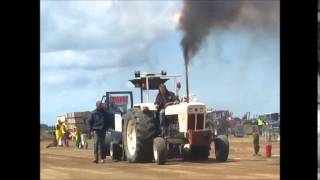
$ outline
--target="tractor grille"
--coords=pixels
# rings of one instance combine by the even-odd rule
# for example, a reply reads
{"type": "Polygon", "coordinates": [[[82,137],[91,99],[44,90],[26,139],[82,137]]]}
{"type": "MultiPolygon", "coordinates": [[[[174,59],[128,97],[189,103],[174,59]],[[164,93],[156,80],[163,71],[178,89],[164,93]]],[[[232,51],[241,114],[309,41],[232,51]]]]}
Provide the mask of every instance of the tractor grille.
{"type": "Polygon", "coordinates": [[[203,129],[204,121],[204,114],[197,114],[197,129],[203,129]]]}
{"type": "Polygon", "coordinates": [[[195,114],[188,114],[188,130],[192,129],[193,131],[195,128],[195,114]]]}
{"type": "Polygon", "coordinates": [[[204,124],[204,114],[188,114],[188,130],[203,129],[204,127],[203,128],[204,124]]]}

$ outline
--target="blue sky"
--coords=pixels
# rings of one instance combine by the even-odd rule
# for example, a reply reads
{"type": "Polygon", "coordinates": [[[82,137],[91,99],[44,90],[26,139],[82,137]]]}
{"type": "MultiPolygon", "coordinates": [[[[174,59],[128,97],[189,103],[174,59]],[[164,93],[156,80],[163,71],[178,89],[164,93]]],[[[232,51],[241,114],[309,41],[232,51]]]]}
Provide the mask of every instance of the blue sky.
{"type": "MultiPolygon", "coordinates": [[[[40,29],[41,37],[40,41],[41,47],[40,61],[41,65],[41,75],[40,80],[41,96],[40,122],[53,125],[57,116],[68,112],[93,110],[96,102],[106,91],[129,90],[133,91],[135,103],[140,101],[139,90],[133,88],[127,81],[134,77],[134,71],[139,70],[143,72],[159,72],[163,69],[170,74],[177,74],[184,75],[184,64],[180,42],[183,34],[177,27],[174,17],[182,8],[182,2],[178,1],[59,1],[41,1],[40,29]]],[[[279,24],[272,27],[276,33],[268,33],[261,28],[241,27],[237,25],[247,19],[241,19],[226,29],[213,31],[206,39],[197,55],[192,59],[189,68],[189,92],[197,96],[198,101],[205,103],[209,108],[228,109],[241,118],[246,111],[256,114],[276,111],[280,111],[280,71],[279,24]]],[[[183,76],[179,79],[182,84],[181,94],[185,94],[185,80],[183,76]]],[[[278,19],[278,13],[271,12],[265,15],[273,16],[278,19]]],[[[167,86],[173,91],[173,82],[169,81],[167,86]]],[[[155,93],[152,93],[151,100],[153,100],[155,93]]]]}

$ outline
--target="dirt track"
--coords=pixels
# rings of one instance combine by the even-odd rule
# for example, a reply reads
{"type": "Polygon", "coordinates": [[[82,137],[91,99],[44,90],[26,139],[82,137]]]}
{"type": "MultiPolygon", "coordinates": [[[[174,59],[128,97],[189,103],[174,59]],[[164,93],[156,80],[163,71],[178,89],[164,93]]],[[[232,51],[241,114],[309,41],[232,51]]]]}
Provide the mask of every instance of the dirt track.
{"type": "Polygon", "coordinates": [[[136,164],[125,162],[112,162],[108,156],[106,164],[94,164],[91,162],[93,157],[93,151],[91,147],[87,150],[75,149],[74,147],[64,148],[52,148],[46,149],[45,146],[51,142],[45,141],[41,142],[40,165],[40,175],[41,179],[142,179],[194,179],[248,179],[280,179],[280,169],[279,142],[272,142],[272,158],[268,159],[264,157],[265,152],[262,137],[260,143],[260,150],[261,156],[253,156],[252,136],[242,138],[230,137],[230,154],[227,162],[223,163],[219,163],[215,161],[214,152],[212,150],[209,160],[205,161],[189,162],[185,162],[178,159],[168,161],[165,165],[160,166],[153,163],[142,163],[136,164]]]}

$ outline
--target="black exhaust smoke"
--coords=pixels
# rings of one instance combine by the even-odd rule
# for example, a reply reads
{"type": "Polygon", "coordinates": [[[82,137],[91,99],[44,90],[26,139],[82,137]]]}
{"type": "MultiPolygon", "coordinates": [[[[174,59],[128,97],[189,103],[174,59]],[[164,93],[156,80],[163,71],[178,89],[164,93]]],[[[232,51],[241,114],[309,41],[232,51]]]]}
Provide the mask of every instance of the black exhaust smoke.
{"type": "MultiPolygon", "coordinates": [[[[179,22],[180,28],[184,33],[181,43],[181,45],[184,51],[191,51],[183,54],[187,54],[191,58],[196,54],[200,47],[204,38],[209,34],[210,30],[214,28],[228,25],[229,23],[233,21],[235,17],[239,14],[241,5],[241,1],[221,1],[217,0],[209,1],[202,1],[184,0],[183,8],[181,16],[179,22]]],[[[186,64],[188,64],[190,60],[185,58],[186,64]]]]}
{"type": "Polygon", "coordinates": [[[247,27],[250,32],[250,28],[260,29],[263,31],[274,33],[278,33],[279,15],[279,1],[275,0],[256,1],[234,0],[213,0],[209,1],[203,0],[183,0],[183,7],[179,22],[179,27],[184,33],[181,43],[184,57],[185,65],[187,100],[189,96],[188,79],[188,65],[190,61],[200,49],[205,38],[216,29],[226,29],[231,25],[237,24],[234,28],[247,27]]]}

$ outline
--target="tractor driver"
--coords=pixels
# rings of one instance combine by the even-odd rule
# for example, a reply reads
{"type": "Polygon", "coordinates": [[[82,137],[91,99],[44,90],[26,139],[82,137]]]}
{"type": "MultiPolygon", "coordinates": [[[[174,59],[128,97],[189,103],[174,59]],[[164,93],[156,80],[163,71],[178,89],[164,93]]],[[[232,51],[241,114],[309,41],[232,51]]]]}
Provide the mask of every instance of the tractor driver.
{"type": "Polygon", "coordinates": [[[173,104],[177,104],[179,103],[179,99],[177,98],[173,92],[167,90],[166,86],[162,83],[158,85],[159,89],[159,92],[157,96],[154,105],[155,103],[155,108],[158,110],[159,114],[160,125],[162,134],[163,137],[166,133],[167,135],[167,130],[169,125],[165,117],[165,105],[168,103],[173,102],[173,104]]]}

